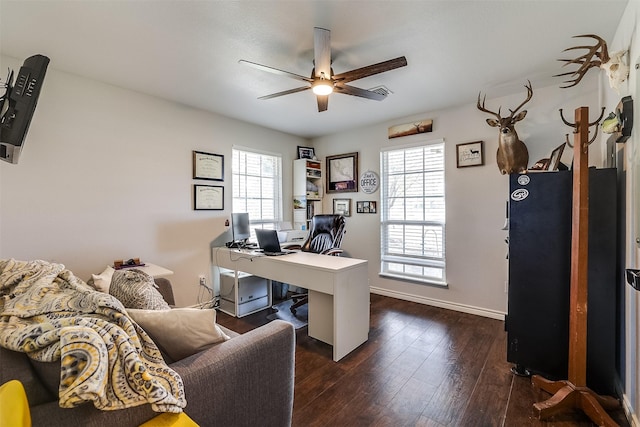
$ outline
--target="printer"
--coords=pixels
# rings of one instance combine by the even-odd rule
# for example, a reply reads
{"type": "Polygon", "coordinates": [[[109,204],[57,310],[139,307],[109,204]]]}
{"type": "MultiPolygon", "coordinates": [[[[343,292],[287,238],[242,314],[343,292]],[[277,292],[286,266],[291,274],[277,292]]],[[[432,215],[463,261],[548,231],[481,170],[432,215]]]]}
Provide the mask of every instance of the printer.
{"type": "Polygon", "coordinates": [[[292,228],[291,223],[287,222],[280,223],[277,231],[278,237],[280,243],[297,243],[302,244],[306,239],[308,234],[308,230],[296,230],[292,228]]]}

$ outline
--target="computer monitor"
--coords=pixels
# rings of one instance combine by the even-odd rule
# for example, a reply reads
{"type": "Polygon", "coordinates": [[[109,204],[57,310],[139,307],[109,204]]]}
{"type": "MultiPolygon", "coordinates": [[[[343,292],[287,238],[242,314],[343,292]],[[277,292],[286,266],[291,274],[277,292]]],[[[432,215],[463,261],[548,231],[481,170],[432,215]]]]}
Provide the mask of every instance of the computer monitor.
{"type": "Polygon", "coordinates": [[[248,213],[232,213],[232,226],[233,242],[234,246],[240,247],[243,246],[250,237],[250,221],[248,213]]]}

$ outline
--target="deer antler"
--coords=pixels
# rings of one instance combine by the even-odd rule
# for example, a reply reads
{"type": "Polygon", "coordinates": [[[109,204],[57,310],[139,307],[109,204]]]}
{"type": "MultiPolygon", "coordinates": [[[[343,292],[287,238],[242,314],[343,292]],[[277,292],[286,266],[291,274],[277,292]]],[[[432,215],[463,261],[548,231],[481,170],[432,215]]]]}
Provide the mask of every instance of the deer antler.
{"type": "Polygon", "coordinates": [[[577,46],[568,48],[563,51],[579,49],[588,49],[588,52],[574,59],[558,59],[566,63],[563,66],[570,64],[580,64],[580,67],[576,71],[553,75],[556,77],[571,75],[576,77],[566,81],[563,83],[572,83],[567,86],[561,86],[561,88],[568,88],[577,85],[582,79],[587,71],[593,67],[599,67],[603,64],[607,63],[610,59],[608,53],[606,42],[599,36],[592,34],[587,34],[585,35],[573,36],[573,38],[580,37],[590,37],[598,40],[595,46],[577,46]]]}
{"type": "Polygon", "coordinates": [[[477,103],[477,108],[481,111],[491,114],[497,117],[498,121],[499,120],[501,119],[500,112],[501,107],[499,107],[499,109],[497,113],[489,110],[485,108],[486,93],[482,100],[482,105],[480,100],[481,96],[481,92],[479,92],[477,103]]]}
{"type": "Polygon", "coordinates": [[[528,81],[528,85],[524,85],[527,90],[527,97],[518,107],[513,110],[510,109],[511,113],[510,117],[513,117],[515,113],[527,103],[532,98],[533,92],[531,84],[529,80],[528,81]]]}
{"type": "MultiPolygon", "coordinates": [[[[483,98],[481,103],[481,93],[479,93],[478,98],[477,104],[477,108],[482,111],[493,115],[497,117],[500,121],[502,118],[500,114],[501,108],[500,106],[497,113],[489,110],[485,108],[486,94],[483,98]]],[[[518,107],[513,110],[509,109],[511,113],[509,118],[512,118],[517,111],[523,106],[532,98],[533,92],[532,87],[530,81],[528,81],[528,85],[525,85],[525,88],[527,88],[527,97],[518,107]]]]}

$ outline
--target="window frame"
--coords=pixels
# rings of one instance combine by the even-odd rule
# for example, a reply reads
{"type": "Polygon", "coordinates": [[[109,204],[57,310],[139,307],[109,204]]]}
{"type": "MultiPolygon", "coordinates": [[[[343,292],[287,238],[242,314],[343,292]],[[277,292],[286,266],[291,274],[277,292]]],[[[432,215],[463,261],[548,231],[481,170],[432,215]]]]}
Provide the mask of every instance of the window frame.
{"type": "Polygon", "coordinates": [[[445,164],[446,148],[444,139],[421,141],[414,144],[390,147],[380,151],[381,196],[380,201],[380,276],[440,287],[448,287],[446,280],[446,217],[445,164]],[[393,197],[389,192],[390,180],[392,176],[389,172],[388,155],[393,152],[404,152],[438,145],[442,150],[441,167],[427,170],[424,166],[418,170],[407,170],[406,158],[400,173],[392,174],[397,176],[402,175],[403,183],[406,183],[406,177],[417,173],[422,175],[422,192],[418,195],[412,195],[405,191],[401,197],[393,197]],[[408,218],[406,207],[407,203],[402,204],[404,211],[402,219],[390,219],[390,200],[401,199],[405,202],[410,199],[421,201],[421,219],[408,218]],[[441,194],[424,194],[425,178],[434,173],[441,173],[441,194]],[[426,219],[429,210],[425,206],[426,201],[440,203],[441,219],[426,219]],[[401,230],[402,237],[400,243],[390,238],[389,227],[396,227],[401,230]],[[405,240],[407,230],[415,229],[422,228],[422,232],[410,234],[415,239],[405,240]],[[438,272],[438,275],[425,275],[431,268],[438,272]],[[410,270],[422,270],[421,274],[414,273],[410,270]],[[430,240],[427,235],[431,236],[432,231],[435,238],[430,240]],[[426,247],[432,248],[435,241],[435,251],[426,247]],[[393,265],[402,270],[392,269],[393,265]]]}
{"type": "Polygon", "coordinates": [[[282,179],[283,169],[282,164],[283,156],[279,153],[275,153],[238,146],[233,146],[231,158],[232,182],[232,212],[249,212],[250,222],[251,236],[250,240],[255,241],[255,228],[276,229],[278,225],[282,220],[283,214],[282,179]],[[275,159],[275,170],[273,176],[263,174],[262,167],[257,174],[249,169],[246,160],[243,164],[244,170],[238,170],[241,166],[243,162],[236,158],[236,153],[260,156],[262,162],[263,156],[275,159]],[[248,177],[262,181],[263,179],[273,178],[273,197],[264,197],[263,188],[261,184],[259,187],[259,197],[250,197],[249,193],[246,188],[241,188],[242,176],[246,185],[248,177]],[[265,218],[264,213],[263,204],[265,200],[272,200],[273,218],[265,218]],[[256,199],[261,201],[257,203],[260,207],[260,215],[256,215],[256,211],[248,208],[249,200],[253,200],[255,206],[256,199]],[[241,208],[238,204],[238,200],[245,200],[241,208]]]}

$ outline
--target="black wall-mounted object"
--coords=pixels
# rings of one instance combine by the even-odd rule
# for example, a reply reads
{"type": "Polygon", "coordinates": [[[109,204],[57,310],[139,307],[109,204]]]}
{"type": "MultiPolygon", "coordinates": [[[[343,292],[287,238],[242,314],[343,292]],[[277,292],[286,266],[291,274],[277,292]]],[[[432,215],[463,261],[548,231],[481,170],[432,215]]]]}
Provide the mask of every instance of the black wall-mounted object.
{"type": "Polygon", "coordinates": [[[626,275],[627,283],[637,290],[640,291],[640,270],[634,269],[626,269],[626,275]]]}
{"type": "Polygon", "coordinates": [[[633,126],[633,101],[630,95],[622,98],[620,102],[617,107],[617,113],[619,118],[620,124],[620,132],[616,142],[620,143],[624,143],[630,137],[633,126]]]}
{"type": "Polygon", "coordinates": [[[0,159],[10,163],[17,163],[36,107],[48,65],[50,61],[48,57],[41,55],[35,55],[26,59],[19,72],[13,85],[13,71],[10,71],[5,84],[6,91],[0,98],[0,159]]]}
{"type": "MultiPolygon", "coordinates": [[[[572,171],[529,173],[526,180],[515,174],[510,175],[509,262],[508,312],[506,326],[508,343],[507,360],[516,365],[515,372],[540,374],[550,380],[566,379],[568,374],[568,349],[569,329],[572,208],[572,171]]],[[[617,234],[616,169],[592,169],[590,170],[589,213],[587,378],[587,386],[600,394],[615,395],[616,327],[616,278],[617,234]]]]}

